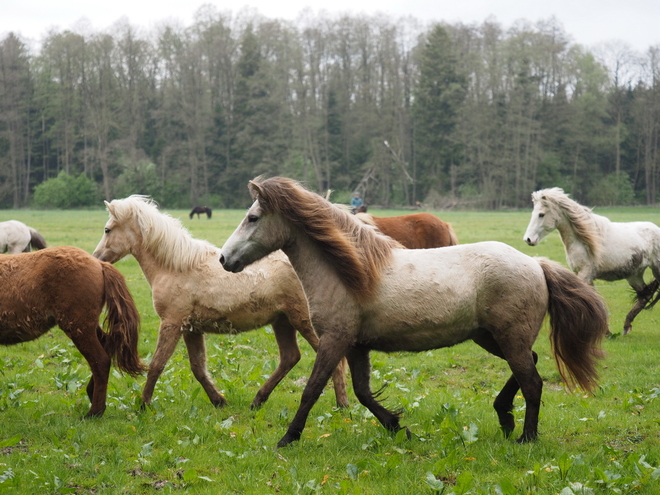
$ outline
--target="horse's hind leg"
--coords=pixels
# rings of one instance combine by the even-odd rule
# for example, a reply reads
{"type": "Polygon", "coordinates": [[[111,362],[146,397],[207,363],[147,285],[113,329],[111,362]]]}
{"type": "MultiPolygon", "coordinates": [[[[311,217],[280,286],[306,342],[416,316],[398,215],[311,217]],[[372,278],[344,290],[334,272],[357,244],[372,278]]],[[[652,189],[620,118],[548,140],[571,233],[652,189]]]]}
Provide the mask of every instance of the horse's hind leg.
{"type": "Polygon", "coordinates": [[[192,332],[184,332],[183,337],[186,345],[190,363],[193,374],[204,389],[212,404],[217,407],[222,407],[228,404],[226,400],[216,387],[207,370],[206,357],[205,338],[202,333],[192,332]]]}
{"type": "MultiPolygon", "coordinates": [[[[370,377],[371,369],[369,357],[369,350],[363,347],[354,347],[349,350],[347,356],[349,365],[351,372],[353,387],[357,398],[380,422],[386,429],[392,432],[397,432],[402,429],[399,420],[399,415],[385,408],[376,398],[370,388],[370,377]]],[[[411,433],[407,431],[409,438],[411,433]]]]}
{"type": "Polygon", "coordinates": [[[272,325],[279,351],[279,362],[276,369],[258,391],[251,405],[252,410],[258,408],[267,401],[271,393],[278,384],[299,361],[301,356],[296,337],[296,329],[291,325],[286,317],[282,315],[278,317],[272,325]]]}
{"type": "Polygon", "coordinates": [[[645,309],[652,299],[660,284],[659,284],[658,280],[654,280],[647,285],[644,282],[642,274],[638,274],[633,277],[626,279],[635,292],[636,296],[636,301],[633,307],[627,315],[624,322],[623,334],[626,335],[632,330],[632,323],[637,315],[644,309],[645,309]]]}
{"type": "MultiPolygon", "coordinates": [[[[498,416],[500,426],[505,436],[509,438],[515,427],[515,419],[513,413],[513,401],[520,387],[514,373],[507,381],[495,400],[493,406],[498,416]]],[[[473,338],[473,341],[492,354],[506,360],[506,358],[499,345],[495,340],[490,333],[485,332],[473,338]]],[[[538,360],[538,356],[536,352],[532,351],[532,357],[535,366],[538,360]]]]}
{"type": "Polygon", "coordinates": [[[86,417],[99,417],[103,415],[106,405],[107,388],[111,363],[111,359],[100,342],[97,337],[98,326],[96,323],[88,329],[78,329],[71,331],[63,329],[89,364],[92,374],[90,381],[87,386],[86,391],[91,403],[90,410],[87,412],[86,417]]]}

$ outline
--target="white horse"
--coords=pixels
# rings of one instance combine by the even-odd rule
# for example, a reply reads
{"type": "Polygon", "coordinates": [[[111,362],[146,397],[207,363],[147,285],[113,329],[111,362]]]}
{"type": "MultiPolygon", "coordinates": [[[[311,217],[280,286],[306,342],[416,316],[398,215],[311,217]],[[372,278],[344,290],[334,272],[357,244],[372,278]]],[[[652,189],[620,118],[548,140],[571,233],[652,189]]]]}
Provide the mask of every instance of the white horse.
{"type": "Polygon", "coordinates": [[[524,236],[524,241],[531,246],[535,246],[547,235],[557,228],[565,248],[567,264],[583,280],[590,284],[596,279],[611,281],[626,279],[635,292],[637,301],[625,319],[623,333],[627,334],[632,328],[632,323],[637,314],[643,309],[652,307],[660,297],[660,293],[656,294],[660,285],[660,227],[651,222],[639,222],[617,223],[597,214],[568,197],[561,188],[551,188],[537,191],[531,194],[534,206],[530,221],[524,236]],[[647,285],[644,281],[644,272],[648,267],[652,270],[654,280],[647,285]]]}
{"type": "Polygon", "coordinates": [[[398,249],[391,239],[380,235],[348,213],[289,179],[275,178],[251,181],[250,189],[255,201],[244,219],[223,246],[220,260],[227,271],[238,272],[275,250],[282,249],[288,256],[301,281],[309,301],[312,320],[320,341],[313,371],[303,393],[299,408],[285,435],[278,443],[279,448],[300,438],[308,415],[335,367],[345,355],[348,359],[355,395],[389,431],[401,430],[398,415],[386,409],[370,391],[370,351],[421,351],[451,346],[470,339],[489,352],[506,360],[513,374],[495,400],[494,406],[504,433],[508,435],[514,430],[513,399],[520,388],[525,399],[526,409],[521,442],[536,439],[543,382],[535,367],[537,357],[532,348],[546,314],[550,313],[551,339],[556,361],[568,384],[576,383],[588,390],[595,388],[597,358],[601,356],[599,344],[608,329],[606,308],[597,292],[568,270],[553,262],[531,258],[502,243],[492,242],[418,250],[398,249]]]}
{"type": "Polygon", "coordinates": [[[43,249],[47,247],[46,242],[42,235],[34,229],[17,220],[11,220],[0,222],[0,253],[17,254],[23,252],[30,252],[31,248],[38,250],[43,249]]]}
{"type": "MultiPolygon", "coordinates": [[[[152,289],[153,305],[161,320],[157,344],[149,369],[142,395],[143,404],[150,404],[156,383],[182,335],[187,348],[192,371],[214,405],[221,408],[227,402],[216,387],[207,371],[204,333],[233,334],[249,331],[271,324],[280,350],[280,364],[254,398],[251,407],[261,407],[276,386],[301,358],[296,337],[296,330],[316,349],[318,338],[311,324],[307,301],[294,271],[284,253],[275,253],[246,273],[238,275],[228,274],[218,263],[219,249],[206,241],[194,239],[178,220],[158,210],[156,205],[147,197],[136,195],[105,203],[110,216],[101,239],[93,254],[96,258],[113,263],[131,253],[135,257],[152,289]]],[[[333,378],[338,406],[348,406],[345,384],[345,366],[339,366],[333,378]]]]}

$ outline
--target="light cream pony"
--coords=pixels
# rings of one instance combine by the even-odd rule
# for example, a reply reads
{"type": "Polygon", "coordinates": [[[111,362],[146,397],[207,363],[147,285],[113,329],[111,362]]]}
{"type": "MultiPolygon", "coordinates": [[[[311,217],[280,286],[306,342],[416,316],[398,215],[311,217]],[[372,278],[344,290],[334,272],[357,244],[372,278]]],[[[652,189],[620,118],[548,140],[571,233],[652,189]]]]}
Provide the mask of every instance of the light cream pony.
{"type": "MultiPolygon", "coordinates": [[[[240,275],[228,274],[218,263],[219,249],[208,242],[193,238],[177,219],[159,211],[153,201],[145,197],[135,195],[105,203],[110,216],[101,239],[93,254],[96,258],[113,263],[131,253],[135,257],[152,289],[153,305],[161,320],[157,344],[149,369],[142,397],[144,404],[149,404],[157,381],[182,335],[187,348],[192,371],[214,405],[219,407],[226,404],[226,400],[216,387],[208,373],[206,364],[205,333],[225,334],[246,332],[271,324],[281,354],[278,367],[256,394],[251,407],[261,407],[276,386],[301,358],[296,337],[296,330],[316,349],[318,338],[311,324],[306,300],[300,284],[286,256],[281,252],[273,254],[240,275]]],[[[340,366],[333,377],[338,406],[347,406],[344,366],[340,366]]]]}
{"type": "Polygon", "coordinates": [[[9,220],[0,223],[0,253],[17,254],[24,252],[30,252],[32,248],[39,250],[47,247],[46,242],[42,235],[34,229],[17,220],[9,220]]]}
{"type": "Polygon", "coordinates": [[[626,279],[635,292],[637,300],[625,320],[623,333],[627,334],[632,328],[632,322],[641,310],[651,308],[660,298],[658,291],[660,284],[660,227],[651,222],[629,222],[625,223],[613,222],[604,216],[598,215],[570,198],[559,188],[551,188],[537,191],[531,194],[534,206],[529,224],[523,238],[529,246],[536,246],[543,238],[556,229],[559,233],[565,248],[567,264],[583,280],[590,284],[596,279],[611,281],[626,279]],[[647,285],[644,280],[644,273],[647,268],[651,269],[654,279],[647,285]]]}
{"type": "Polygon", "coordinates": [[[531,258],[505,244],[491,242],[418,250],[395,248],[392,240],[379,235],[349,214],[289,179],[275,178],[251,181],[250,189],[255,201],[244,219],[223,246],[220,261],[227,270],[238,273],[270,252],[281,249],[286,253],[301,281],[309,301],[313,324],[321,339],[314,367],[302,396],[298,411],[278,446],[282,447],[300,438],[310,411],[320,395],[333,370],[344,356],[348,358],[355,395],[387,429],[395,432],[400,430],[399,415],[383,407],[370,389],[370,351],[421,351],[451,346],[470,339],[489,352],[507,361],[512,374],[493,404],[502,429],[507,436],[514,430],[513,401],[518,390],[522,390],[526,406],[524,425],[520,443],[536,439],[543,382],[535,367],[537,356],[532,347],[546,314],[550,315],[550,338],[559,370],[569,385],[575,383],[589,391],[596,386],[596,360],[601,356],[600,341],[607,331],[607,311],[598,293],[570,271],[551,261],[531,258]]]}

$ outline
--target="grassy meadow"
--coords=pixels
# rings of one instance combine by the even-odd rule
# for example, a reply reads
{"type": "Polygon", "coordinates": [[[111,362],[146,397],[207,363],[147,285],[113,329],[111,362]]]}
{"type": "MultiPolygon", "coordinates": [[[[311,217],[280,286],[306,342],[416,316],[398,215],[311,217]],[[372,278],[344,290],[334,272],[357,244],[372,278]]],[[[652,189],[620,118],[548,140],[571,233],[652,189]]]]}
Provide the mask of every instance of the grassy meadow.
{"type": "MultiPolygon", "coordinates": [[[[248,409],[252,398],[277,362],[277,348],[269,327],[237,336],[207,336],[208,367],[230,404],[222,410],[213,408],[191,372],[181,343],[155,388],[153,407],[140,413],[139,399],[144,377],[133,379],[112,371],[106,413],[101,419],[81,420],[89,405],[84,389],[90,375],[87,363],[58,328],[36,341],[0,349],[0,493],[136,494],[151,493],[239,494],[290,493],[397,494],[559,494],[660,493],[660,308],[640,313],[629,336],[620,336],[624,318],[631,305],[631,294],[625,281],[596,284],[609,306],[611,331],[619,335],[603,343],[608,356],[601,369],[600,389],[592,396],[568,393],[559,380],[544,327],[535,347],[540,356],[538,367],[545,383],[537,443],[521,445],[501,434],[491,403],[510,373],[505,363],[471,343],[420,354],[372,354],[372,389],[385,385],[385,405],[404,410],[403,422],[413,433],[412,441],[387,433],[349,391],[352,408],[336,410],[333,391],[329,386],[311,413],[302,440],[282,450],[273,449],[294,414],[315,354],[301,338],[302,360],[258,412],[248,409]]],[[[528,254],[566,262],[558,233],[553,233],[535,249],[521,241],[532,209],[495,212],[442,212],[437,215],[452,223],[461,243],[500,239],[528,254]]],[[[50,245],[76,245],[92,253],[102,234],[108,213],[101,211],[0,211],[0,221],[17,218],[41,232],[50,245]]],[[[159,322],[152,307],[150,289],[136,261],[131,256],[116,264],[127,280],[142,316],[140,354],[148,362],[154,349],[159,322]]],[[[214,211],[212,219],[189,220],[186,211],[170,211],[196,236],[221,246],[243,216],[244,211],[214,211]]],[[[658,220],[660,211],[650,208],[602,209],[596,211],[617,221],[658,220]]],[[[519,397],[515,414],[520,425],[524,414],[524,402],[519,397]]],[[[407,213],[389,210],[372,212],[381,216],[407,213]]]]}

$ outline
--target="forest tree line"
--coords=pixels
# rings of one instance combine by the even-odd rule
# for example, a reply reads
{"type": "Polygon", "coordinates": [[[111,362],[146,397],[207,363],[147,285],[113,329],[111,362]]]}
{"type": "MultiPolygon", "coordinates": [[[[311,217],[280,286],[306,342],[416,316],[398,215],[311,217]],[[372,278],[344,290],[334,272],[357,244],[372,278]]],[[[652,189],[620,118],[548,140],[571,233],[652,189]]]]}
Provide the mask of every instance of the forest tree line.
{"type": "Polygon", "coordinates": [[[338,15],[303,13],[296,22],[268,19],[247,10],[236,15],[205,6],[197,11],[193,25],[164,24],[148,33],[120,20],[109,31],[81,33],[68,30],[48,32],[35,54],[17,32],[0,39],[0,209],[33,205],[35,188],[63,175],[90,180],[101,200],[147,193],[169,208],[205,204],[218,208],[245,207],[250,203],[246,182],[259,174],[292,176],[320,193],[332,188],[334,201],[346,203],[355,189],[360,191],[368,204],[438,208],[466,205],[478,208],[529,207],[531,191],[557,185],[585,204],[654,204],[659,201],[660,45],[638,55],[622,44],[612,44],[596,54],[575,43],[554,18],[533,24],[521,22],[506,30],[494,20],[475,25],[425,24],[413,18],[394,19],[384,15],[338,15]]]}

